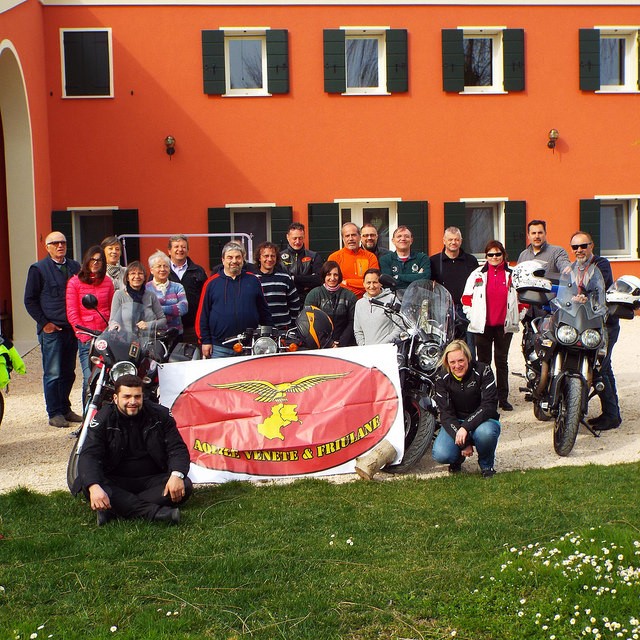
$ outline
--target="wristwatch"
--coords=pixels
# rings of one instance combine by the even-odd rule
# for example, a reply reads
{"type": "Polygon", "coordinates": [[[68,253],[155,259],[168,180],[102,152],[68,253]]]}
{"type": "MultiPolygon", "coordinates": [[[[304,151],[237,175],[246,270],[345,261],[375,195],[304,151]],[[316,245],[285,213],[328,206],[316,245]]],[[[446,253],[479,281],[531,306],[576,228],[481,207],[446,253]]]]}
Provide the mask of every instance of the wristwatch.
{"type": "Polygon", "coordinates": [[[184,479],[185,475],[182,472],[178,471],[173,471],[172,470],[171,475],[177,477],[181,479],[184,479]]]}

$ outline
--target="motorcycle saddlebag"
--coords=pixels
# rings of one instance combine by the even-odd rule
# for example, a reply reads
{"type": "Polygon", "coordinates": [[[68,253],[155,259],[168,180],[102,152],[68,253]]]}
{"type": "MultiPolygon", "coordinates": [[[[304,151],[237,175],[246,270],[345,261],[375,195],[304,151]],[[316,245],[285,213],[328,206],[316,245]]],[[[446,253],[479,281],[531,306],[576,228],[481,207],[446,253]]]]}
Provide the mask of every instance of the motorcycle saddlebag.
{"type": "Polygon", "coordinates": [[[184,362],[201,359],[201,352],[198,346],[188,343],[178,343],[171,353],[168,362],[184,362]]]}

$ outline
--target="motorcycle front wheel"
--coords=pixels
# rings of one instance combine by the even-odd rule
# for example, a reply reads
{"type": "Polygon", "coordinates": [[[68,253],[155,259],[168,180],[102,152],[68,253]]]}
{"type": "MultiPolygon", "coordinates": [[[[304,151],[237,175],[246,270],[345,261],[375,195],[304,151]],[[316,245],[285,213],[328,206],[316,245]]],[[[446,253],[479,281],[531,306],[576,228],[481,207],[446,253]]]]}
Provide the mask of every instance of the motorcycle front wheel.
{"type": "Polygon", "coordinates": [[[405,446],[403,458],[398,464],[384,467],[384,471],[388,473],[405,473],[422,458],[433,441],[436,425],[435,416],[429,411],[421,407],[416,397],[412,396],[404,396],[403,401],[405,436],[405,446]]]}
{"type": "Polygon", "coordinates": [[[582,381],[578,378],[568,377],[564,380],[561,392],[559,406],[559,412],[556,418],[553,437],[555,452],[560,456],[568,456],[574,446],[582,416],[582,381]]]}
{"type": "Polygon", "coordinates": [[[73,485],[78,475],[78,460],[79,456],[77,450],[79,439],[75,439],[70,455],[67,468],[67,484],[70,491],[72,491],[73,485]]]}

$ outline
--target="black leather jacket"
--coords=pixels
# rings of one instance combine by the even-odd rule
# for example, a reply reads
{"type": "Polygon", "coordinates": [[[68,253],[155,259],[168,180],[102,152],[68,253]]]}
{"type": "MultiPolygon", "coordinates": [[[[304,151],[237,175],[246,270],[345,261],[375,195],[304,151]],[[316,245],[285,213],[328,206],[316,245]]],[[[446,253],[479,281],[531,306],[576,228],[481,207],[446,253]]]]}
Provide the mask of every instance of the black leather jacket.
{"type": "Polygon", "coordinates": [[[316,252],[303,248],[297,251],[288,246],[281,254],[281,261],[286,270],[292,277],[301,300],[303,300],[308,292],[312,289],[322,284],[320,273],[323,263],[321,256],[316,252]]]}
{"type": "MultiPolygon", "coordinates": [[[[102,483],[112,470],[117,468],[127,450],[128,434],[120,413],[115,404],[107,404],[97,413],[89,428],[86,440],[78,461],[78,475],[71,492],[76,494],[82,489],[87,489],[90,485],[102,483]]],[[[190,459],[187,447],[180,435],[174,419],[167,408],[145,400],[142,411],[143,428],[143,440],[150,456],[160,469],[168,472],[177,471],[187,475],[190,465],[190,459]]]]}

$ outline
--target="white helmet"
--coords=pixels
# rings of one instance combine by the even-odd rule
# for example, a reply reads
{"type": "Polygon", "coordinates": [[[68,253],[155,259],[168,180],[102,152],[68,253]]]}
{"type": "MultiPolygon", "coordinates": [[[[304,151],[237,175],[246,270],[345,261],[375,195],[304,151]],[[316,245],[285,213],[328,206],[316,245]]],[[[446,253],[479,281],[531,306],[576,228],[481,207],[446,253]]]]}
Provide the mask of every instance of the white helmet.
{"type": "Polygon", "coordinates": [[[636,308],[640,308],[640,278],[632,275],[623,275],[614,282],[609,288],[606,293],[606,299],[607,303],[616,303],[630,305],[636,308]]]}
{"type": "Polygon", "coordinates": [[[529,260],[516,265],[512,271],[512,281],[516,289],[527,289],[537,291],[545,291],[550,292],[552,289],[552,284],[550,280],[544,277],[545,273],[545,264],[537,260],[529,260]]]}

